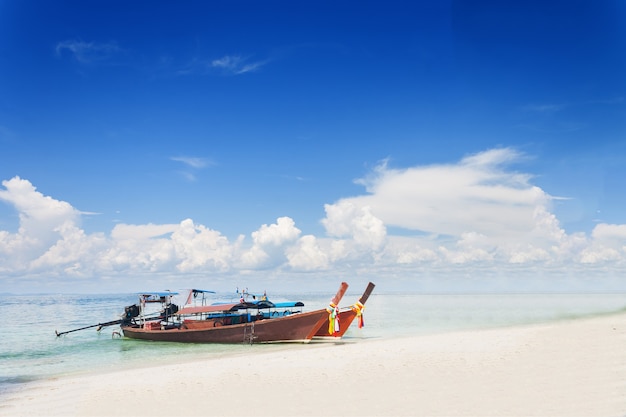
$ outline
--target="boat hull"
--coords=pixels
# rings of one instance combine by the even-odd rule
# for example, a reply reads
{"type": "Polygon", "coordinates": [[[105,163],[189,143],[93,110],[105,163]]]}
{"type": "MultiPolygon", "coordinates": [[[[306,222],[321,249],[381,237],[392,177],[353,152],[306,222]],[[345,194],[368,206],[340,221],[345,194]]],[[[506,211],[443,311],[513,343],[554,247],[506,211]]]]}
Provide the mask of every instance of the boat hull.
{"type": "Polygon", "coordinates": [[[328,337],[329,338],[341,338],[346,332],[351,324],[354,320],[358,314],[354,310],[350,309],[351,310],[344,310],[339,312],[339,325],[340,330],[330,335],[328,330],[329,326],[329,320],[328,315],[325,319],[323,323],[317,331],[314,338],[328,337]]]}
{"type": "Polygon", "coordinates": [[[327,318],[329,313],[324,309],[315,311],[295,314],[279,318],[260,320],[246,323],[217,326],[212,322],[183,324],[180,328],[162,330],[130,325],[121,327],[125,338],[167,342],[194,343],[260,343],[283,342],[309,342],[327,318]]]}

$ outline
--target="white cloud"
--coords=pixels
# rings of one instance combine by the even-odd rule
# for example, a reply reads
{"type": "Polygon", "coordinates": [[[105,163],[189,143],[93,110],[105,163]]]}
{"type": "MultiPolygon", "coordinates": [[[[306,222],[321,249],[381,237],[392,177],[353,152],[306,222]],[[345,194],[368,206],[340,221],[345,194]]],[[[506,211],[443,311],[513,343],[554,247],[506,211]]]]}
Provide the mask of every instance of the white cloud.
{"type": "Polygon", "coordinates": [[[177,267],[182,272],[194,270],[208,266],[210,270],[215,270],[224,271],[229,270],[232,256],[232,248],[227,238],[221,235],[221,233],[207,228],[202,225],[195,225],[191,219],[186,219],[181,223],[179,228],[173,233],[171,238],[177,257],[178,262],[177,267]]]}
{"type": "Polygon", "coordinates": [[[196,157],[186,157],[180,156],[182,157],[171,157],[170,159],[177,162],[180,162],[192,168],[199,169],[204,168],[210,165],[212,163],[208,159],[204,158],[196,157]]]}
{"type": "Polygon", "coordinates": [[[626,225],[604,224],[598,224],[592,232],[590,242],[582,251],[580,259],[583,264],[603,264],[609,262],[619,263],[621,265],[626,265],[626,225]]]}
{"type": "Polygon", "coordinates": [[[392,236],[388,236],[385,248],[385,256],[389,258],[389,262],[402,265],[434,264],[440,262],[440,257],[437,251],[437,243],[425,238],[392,236]]]}
{"type": "Polygon", "coordinates": [[[116,224],[111,233],[111,237],[116,240],[129,239],[141,240],[153,238],[173,233],[180,225],[172,224],[155,225],[150,223],[145,225],[116,224]]]}
{"type": "MultiPolygon", "coordinates": [[[[171,157],[170,160],[182,163],[188,168],[192,170],[199,170],[211,165],[213,165],[211,161],[205,158],[197,157],[188,157],[181,156],[177,157],[171,157]]],[[[178,171],[178,175],[179,174],[188,181],[192,182],[196,181],[196,175],[192,172],[188,170],[184,171],[178,171]]]]}
{"type": "Polygon", "coordinates": [[[439,165],[401,169],[388,169],[386,162],[376,168],[372,175],[359,181],[370,194],[341,200],[359,207],[369,207],[373,215],[380,219],[385,225],[440,235],[460,236],[468,231],[502,239],[517,239],[536,227],[535,211],[537,207],[546,207],[552,198],[536,186],[531,185],[529,175],[506,170],[506,164],[516,161],[521,155],[511,149],[496,149],[465,158],[459,164],[439,165]]]}
{"type": "Polygon", "coordinates": [[[296,241],[301,232],[295,225],[295,223],[290,217],[282,217],[277,219],[277,223],[269,225],[263,224],[260,229],[252,233],[253,246],[241,255],[241,265],[245,268],[266,268],[272,266],[277,266],[285,262],[286,257],[285,250],[286,246],[296,241]]]}
{"type": "Polygon", "coordinates": [[[599,246],[585,249],[581,255],[581,262],[584,264],[599,264],[609,262],[616,262],[622,264],[624,263],[624,250],[617,250],[613,248],[609,247],[599,246]]]}
{"type": "Polygon", "coordinates": [[[271,246],[279,246],[287,242],[295,240],[301,232],[298,228],[295,227],[295,223],[290,217],[282,217],[277,219],[277,223],[270,225],[262,225],[260,229],[252,233],[252,237],[255,245],[264,247],[271,246]]]}
{"type": "Polygon", "coordinates": [[[0,233],[0,248],[5,249],[0,255],[0,259],[4,258],[8,263],[21,262],[38,257],[43,253],[62,236],[62,230],[78,225],[80,218],[80,212],[67,203],[45,196],[37,190],[30,182],[19,177],[15,177],[2,183],[6,190],[0,190],[0,200],[6,202],[14,207],[19,214],[19,228],[16,234],[0,233]]]}
{"type": "Polygon", "coordinates": [[[322,222],[325,227],[328,234],[334,237],[348,237],[354,240],[354,242],[366,248],[376,250],[382,247],[386,236],[386,230],[385,226],[381,220],[372,214],[369,206],[364,206],[360,207],[348,200],[345,200],[333,205],[325,205],[326,217],[322,222]]]}
{"type": "Polygon", "coordinates": [[[290,248],[287,253],[288,263],[295,270],[307,271],[316,270],[325,270],[329,265],[329,257],[319,246],[315,237],[311,235],[307,235],[300,238],[294,247],[290,248]]]}
{"type": "Polygon", "coordinates": [[[262,61],[248,62],[248,58],[243,57],[239,55],[227,55],[220,58],[212,60],[210,64],[212,68],[220,69],[228,73],[237,75],[256,71],[267,63],[267,61],[262,61]]]}
{"type": "Polygon", "coordinates": [[[57,43],[55,50],[58,57],[61,57],[65,51],[69,52],[79,63],[88,64],[108,60],[121,51],[121,49],[117,44],[112,42],[106,43],[86,42],[78,40],[68,40],[57,43]]]}
{"type": "Polygon", "coordinates": [[[626,241],[626,225],[604,224],[598,224],[592,232],[592,236],[594,240],[610,243],[622,243],[626,241]]]}
{"type": "Polygon", "coordinates": [[[86,233],[80,226],[81,212],[67,203],[42,194],[28,181],[17,177],[1,182],[0,200],[14,207],[20,218],[16,232],[0,231],[0,269],[3,279],[32,276],[58,277],[97,280],[101,277],[156,276],[164,275],[182,277],[197,274],[268,274],[272,276],[315,272],[328,275],[361,274],[376,276],[382,280],[397,277],[430,276],[436,272],[482,276],[485,271],[546,271],[550,272],[595,271],[622,273],[626,264],[626,225],[598,224],[590,234],[565,232],[550,207],[553,197],[531,183],[532,175],[511,170],[509,165],[525,157],[510,149],[496,149],[467,157],[457,163],[393,169],[385,162],[359,183],[366,187],[366,193],[325,205],[326,217],[321,220],[327,236],[304,235],[291,217],[279,217],[274,223],[261,225],[256,231],[231,241],[219,232],[188,219],[172,224],[118,224],[108,233],[86,233]]]}
{"type": "Polygon", "coordinates": [[[62,225],[58,230],[61,236],[59,240],[54,244],[43,254],[36,259],[34,259],[30,265],[30,269],[44,273],[51,270],[57,270],[66,275],[85,276],[94,271],[95,267],[94,263],[96,254],[107,248],[107,243],[103,234],[99,233],[88,235],[82,230],[69,222],[62,225]]]}

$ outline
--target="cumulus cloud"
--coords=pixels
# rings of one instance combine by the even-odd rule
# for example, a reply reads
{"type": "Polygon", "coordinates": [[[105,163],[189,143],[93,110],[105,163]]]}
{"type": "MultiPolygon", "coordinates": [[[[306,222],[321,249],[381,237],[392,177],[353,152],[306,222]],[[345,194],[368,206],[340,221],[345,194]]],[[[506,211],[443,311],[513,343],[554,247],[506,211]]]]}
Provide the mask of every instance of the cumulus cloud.
{"type": "Polygon", "coordinates": [[[125,277],[140,274],[237,274],[254,272],[274,274],[320,273],[335,275],[344,272],[376,275],[381,279],[437,271],[469,274],[486,270],[544,268],[550,271],[582,268],[623,270],[626,260],[626,224],[598,224],[590,234],[565,232],[550,207],[554,198],[532,183],[532,175],[514,170],[510,166],[526,157],[514,150],[505,148],[491,150],[466,157],[455,163],[392,169],[386,160],[358,183],[364,186],[364,194],[325,204],[324,236],[304,235],[292,217],[282,217],[232,241],[218,231],[188,219],[169,224],[118,224],[108,233],[86,233],[80,226],[81,212],[67,203],[42,194],[27,180],[17,177],[1,182],[0,200],[12,206],[19,215],[19,226],[15,232],[0,231],[0,271],[4,277],[37,275],[90,278],[105,276],[125,277]]]}
{"type": "Polygon", "coordinates": [[[598,224],[592,232],[592,237],[596,240],[602,242],[610,242],[622,244],[622,243],[626,242],[626,225],[604,224],[598,224]]]}
{"type": "Polygon", "coordinates": [[[277,223],[270,225],[264,225],[257,231],[252,233],[252,237],[255,245],[266,247],[271,246],[280,246],[286,242],[292,241],[297,238],[301,231],[295,227],[295,223],[290,217],[282,217],[277,219],[277,223]]]}
{"type": "Polygon", "coordinates": [[[208,266],[210,270],[216,270],[225,271],[229,269],[232,248],[227,238],[222,236],[220,232],[210,229],[202,225],[195,225],[191,219],[186,219],[181,223],[179,228],[173,234],[171,239],[176,253],[178,262],[177,267],[181,272],[194,270],[208,266]]]}
{"type": "Polygon", "coordinates": [[[107,248],[107,243],[103,234],[99,233],[88,235],[82,230],[75,225],[70,223],[66,223],[59,229],[60,238],[40,256],[32,260],[29,267],[32,271],[38,271],[44,273],[57,270],[65,275],[72,276],[87,276],[96,270],[95,264],[97,264],[96,255],[107,248]]]}
{"type": "Polygon", "coordinates": [[[609,262],[614,262],[622,265],[626,265],[626,225],[606,224],[598,224],[593,230],[591,234],[591,243],[583,248],[580,258],[581,262],[587,264],[603,264],[609,262]]]}
{"type": "Polygon", "coordinates": [[[307,235],[300,238],[293,248],[288,249],[287,254],[288,262],[290,267],[295,270],[307,271],[316,270],[324,270],[328,268],[329,264],[329,255],[323,251],[318,244],[317,239],[312,235],[307,235]]]}
{"type": "Polygon", "coordinates": [[[80,220],[80,212],[72,207],[69,203],[56,200],[39,192],[30,182],[19,177],[1,182],[5,189],[0,191],[0,199],[14,207],[19,215],[19,228],[16,234],[11,234],[7,232],[0,232],[0,258],[8,265],[23,262],[38,257],[44,253],[57,241],[63,236],[65,231],[77,227],[80,220]]]}
{"type": "Polygon", "coordinates": [[[500,238],[517,238],[536,226],[535,214],[537,207],[547,207],[551,200],[551,196],[530,183],[531,176],[506,169],[507,165],[522,157],[512,149],[496,149],[467,157],[455,164],[395,169],[388,168],[386,161],[377,167],[371,175],[357,182],[367,187],[368,195],[344,199],[339,204],[348,203],[360,208],[366,207],[387,226],[393,226],[432,234],[458,236],[469,231],[500,238]]]}
{"type": "Polygon", "coordinates": [[[122,240],[127,239],[140,240],[149,239],[172,233],[178,229],[179,225],[173,224],[156,225],[151,223],[144,225],[139,225],[117,224],[113,229],[111,233],[111,237],[116,240],[122,240]]]}
{"type": "Polygon", "coordinates": [[[467,156],[457,163],[413,167],[402,169],[389,168],[387,159],[377,166],[369,175],[355,182],[365,187],[367,194],[343,199],[325,206],[326,216],[322,223],[330,237],[347,239],[342,246],[343,256],[336,259],[354,259],[350,252],[358,247],[361,254],[366,250],[379,254],[374,260],[401,265],[466,265],[470,264],[493,265],[563,264],[574,259],[580,260],[586,247],[585,262],[596,258],[606,259],[619,251],[614,242],[624,242],[619,227],[598,226],[589,242],[578,234],[568,235],[551,210],[551,204],[557,197],[551,196],[532,183],[532,175],[512,170],[510,166],[528,157],[511,148],[500,148],[467,156]],[[601,240],[613,242],[611,251],[588,252],[601,240]],[[388,226],[414,234],[411,238],[387,235],[388,226]]]}
{"type": "Polygon", "coordinates": [[[295,225],[295,222],[290,217],[280,217],[275,224],[268,225],[264,224],[260,229],[252,233],[253,244],[251,248],[241,255],[242,266],[246,268],[264,268],[281,264],[285,259],[285,247],[296,240],[301,232],[295,225]]]}
{"type": "Polygon", "coordinates": [[[331,205],[325,205],[326,217],[322,222],[325,227],[328,234],[334,237],[347,237],[353,239],[355,243],[373,250],[379,249],[383,245],[386,234],[386,229],[383,221],[372,214],[369,206],[359,206],[347,200],[331,205]]]}

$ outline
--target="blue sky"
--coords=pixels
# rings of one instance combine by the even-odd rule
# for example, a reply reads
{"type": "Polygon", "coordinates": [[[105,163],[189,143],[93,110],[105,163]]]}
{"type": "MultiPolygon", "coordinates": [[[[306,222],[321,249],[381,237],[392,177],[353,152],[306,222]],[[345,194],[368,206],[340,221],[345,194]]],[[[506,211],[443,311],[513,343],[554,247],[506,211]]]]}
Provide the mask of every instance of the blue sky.
{"type": "Polygon", "coordinates": [[[280,288],[292,284],[304,289],[333,290],[340,279],[352,283],[357,291],[368,279],[389,290],[442,291],[622,290],[626,261],[626,7],[620,1],[518,2],[478,1],[386,2],[188,1],[1,1],[0,17],[0,291],[57,291],[100,292],[198,286],[229,289],[236,286],[280,288]]]}

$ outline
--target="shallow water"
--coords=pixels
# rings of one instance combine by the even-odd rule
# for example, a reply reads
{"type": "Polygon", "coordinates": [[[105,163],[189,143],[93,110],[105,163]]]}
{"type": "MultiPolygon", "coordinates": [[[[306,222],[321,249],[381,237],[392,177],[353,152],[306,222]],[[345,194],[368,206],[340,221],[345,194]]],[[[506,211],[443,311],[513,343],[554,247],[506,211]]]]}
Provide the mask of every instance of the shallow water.
{"type": "MultiPolygon", "coordinates": [[[[94,371],[123,369],[153,363],[174,363],[191,359],[200,355],[216,355],[253,354],[274,349],[290,348],[283,345],[207,345],[146,342],[112,337],[118,326],[107,327],[98,333],[95,327],[56,337],[55,330],[64,331],[118,319],[125,306],[136,303],[135,294],[89,295],[22,295],[0,296],[0,300],[5,309],[5,317],[0,326],[0,392],[16,384],[61,375],[94,371]]],[[[365,328],[359,329],[354,322],[343,338],[353,342],[367,338],[390,338],[483,328],[509,326],[585,317],[623,310],[626,305],[626,294],[506,294],[472,295],[378,294],[374,292],[368,301],[364,310],[365,328]]],[[[300,300],[305,303],[305,311],[326,307],[330,298],[326,295],[294,294],[273,297],[273,301],[300,300]]],[[[359,294],[348,294],[344,298],[343,307],[357,300],[359,294]]]]}

